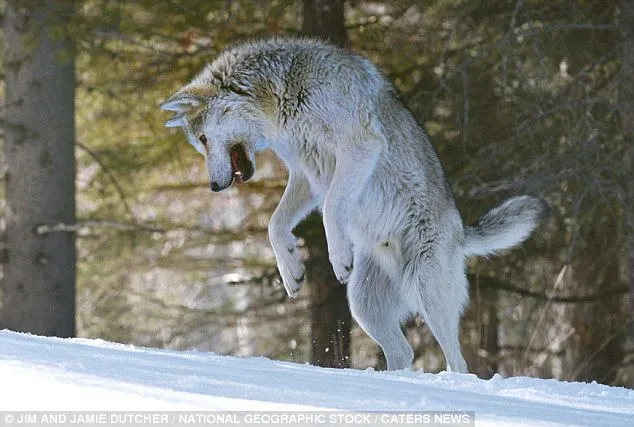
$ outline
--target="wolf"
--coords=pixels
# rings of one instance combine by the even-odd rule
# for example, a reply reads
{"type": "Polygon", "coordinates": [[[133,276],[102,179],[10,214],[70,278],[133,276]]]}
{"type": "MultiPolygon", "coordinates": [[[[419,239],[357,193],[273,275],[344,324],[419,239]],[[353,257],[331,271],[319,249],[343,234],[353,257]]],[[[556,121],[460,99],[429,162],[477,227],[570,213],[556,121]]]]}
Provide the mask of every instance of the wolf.
{"type": "Polygon", "coordinates": [[[469,256],[491,254],[524,242],[548,211],[548,204],[533,196],[512,197],[479,218],[474,225],[464,226],[439,159],[426,133],[400,99],[397,90],[368,58],[317,39],[276,37],[239,44],[222,52],[187,84],[159,106],[174,113],[165,126],[183,128],[190,144],[205,157],[212,192],[222,191],[235,183],[245,183],[255,174],[255,152],[271,148],[288,168],[288,184],[267,228],[284,287],[290,297],[295,297],[304,281],[304,266],[292,230],[308,214],[316,209],[322,212],[330,263],[339,281],[347,285],[347,295],[352,316],[384,352],[389,370],[410,368],[414,354],[401,329],[403,321],[420,314],[443,350],[449,371],[467,373],[467,367],[459,345],[459,323],[469,295],[464,263],[469,256]]]}

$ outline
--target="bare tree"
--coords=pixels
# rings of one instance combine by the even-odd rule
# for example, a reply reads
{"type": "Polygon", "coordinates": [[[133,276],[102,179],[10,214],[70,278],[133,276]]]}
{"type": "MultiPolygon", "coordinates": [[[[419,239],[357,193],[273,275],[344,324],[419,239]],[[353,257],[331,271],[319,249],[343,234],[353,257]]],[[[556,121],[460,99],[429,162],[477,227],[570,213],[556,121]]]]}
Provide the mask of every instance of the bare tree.
{"type": "Polygon", "coordinates": [[[303,25],[302,30],[305,34],[318,37],[324,39],[341,46],[347,45],[347,36],[345,28],[344,5],[344,0],[303,0],[303,25]]]}
{"type": "Polygon", "coordinates": [[[13,0],[7,1],[4,20],[5,50],[6,96],[2,123],[5,137],[4,152],[6,163],[6,230],[4,235],[2,293],[2,327],[39,334],[66,337],[75,336],[75,266],[76,254],[74,233],[65,232],[40,234],[37,227],[44,223],[75,224],[74,92],[75,88],[74,51],[67,29],[74,12],[74,1],[59,1],[32,2],[13,0]]]}
{"type": "MultiPolygon", "coordinates": [[[[629,149],[626,154],[625,175],[626,179],[625,186],[626,193],[625,200],[625,213],[629,231],[628,244],[628,263],[630,295],[630,316],[634,320],[634,178],[631,173],[634,168],[634,4],[627,0],[621,0],[621,15],[619,24],[622,40],[619,98],[620,113],[624,137],[624,142],[629,149]]],[[[634,324],[630,329],[631,336],[634,340],[634,324]]]]}
{"type": "MultiPolygon", "coordinates": [[[[321,219],[314,214],[299,227],[306,242],[309,254],[307,265],[306,279],[310,287],[312,316],[311,335],[312,344],[311,361],[314,365],[329,367],[350,367],[350,331],[352,319],[347,302],[346,287],[338,282],[329,263],[326,241],[321,219]]],[[[304,0],[303,32],[307,34],[328,40],[339,45],[345,45],[347,40],[344,24],[343,0],[304,0]]]]}
{"type": "MultiPolygon", "coordinates": [[[[628,0],[620,0],[620,18],[618,24],[621,37],[621,64],[619,84],[619,97],[618,101],[624,142],[626,149],[623,167],[624,207],[625,222],[628,235],[626,244],[629,293],[629,341],[626,345],[626,351],[634,350],[634,178],[631,173],[634,168],[634,4],[628,0]]],[[[626,367],[629,386],[634,386],[634,360],[630,360],[626,367]]]]}

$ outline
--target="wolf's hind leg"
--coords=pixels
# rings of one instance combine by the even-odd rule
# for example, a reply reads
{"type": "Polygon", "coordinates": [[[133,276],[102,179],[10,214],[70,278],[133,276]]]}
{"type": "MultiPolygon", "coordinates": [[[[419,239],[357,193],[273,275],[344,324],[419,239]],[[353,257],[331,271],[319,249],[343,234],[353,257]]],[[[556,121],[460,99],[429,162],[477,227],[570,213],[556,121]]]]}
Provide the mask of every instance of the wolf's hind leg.
{"type": "Polygon", "coordinates": [[[423,288],[425,292],[422,298],[423,304],[421,314],[442,349],[446,359],[448,371],[462,373],[467,373],[467,365],[462,355],[459,340],[459,328],[461,315],[468,297],[467,292],[467,282],[463,269],[458,271],[448,280],[437,277],[438,283],[430,283],[423,288]]]}
{"type": "Polygon", "coordinates": [[[411,367],[414,354],[400,327],[401,322],[407,315],[406,306],[398,292],[398,288],[393,284],[388,276],[374,260],[367,254],[356,252],[355,253],[355,266],[348,285],[348,299],[352,315],[367,334],[381,346],[387,360],[388,370],[405,369],[411,367]]]}

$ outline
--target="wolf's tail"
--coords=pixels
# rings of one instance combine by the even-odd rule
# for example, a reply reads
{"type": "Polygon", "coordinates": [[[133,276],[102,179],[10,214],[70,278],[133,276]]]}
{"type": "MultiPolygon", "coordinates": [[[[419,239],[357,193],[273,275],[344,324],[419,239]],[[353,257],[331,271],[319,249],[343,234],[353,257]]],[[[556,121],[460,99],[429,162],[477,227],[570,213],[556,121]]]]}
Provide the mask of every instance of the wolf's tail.
{"type": "Polygon", "coordinates": [[[488,255],[500,250],[512,247],[524,241],[536,227],[541,220],[549,215],[550,211],[549,205],[541,199],[530,196],[512,197],[483,215],[473,225],[464,227],[465,239],[464,249],[466,255],[488,255]]]}

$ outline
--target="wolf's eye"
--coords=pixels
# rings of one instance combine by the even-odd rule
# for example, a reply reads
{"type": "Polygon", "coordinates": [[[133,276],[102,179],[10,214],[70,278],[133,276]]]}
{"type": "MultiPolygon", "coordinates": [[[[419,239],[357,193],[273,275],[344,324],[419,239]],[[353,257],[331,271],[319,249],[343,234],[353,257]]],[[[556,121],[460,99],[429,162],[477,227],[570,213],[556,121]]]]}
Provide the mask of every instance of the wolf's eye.
{"type": "Polygon", "coordinates": [[[207,145],[207,139],[205,135],[204,134],[200,134],[198,137],[199,141],[205,146],[207,145]]]}

